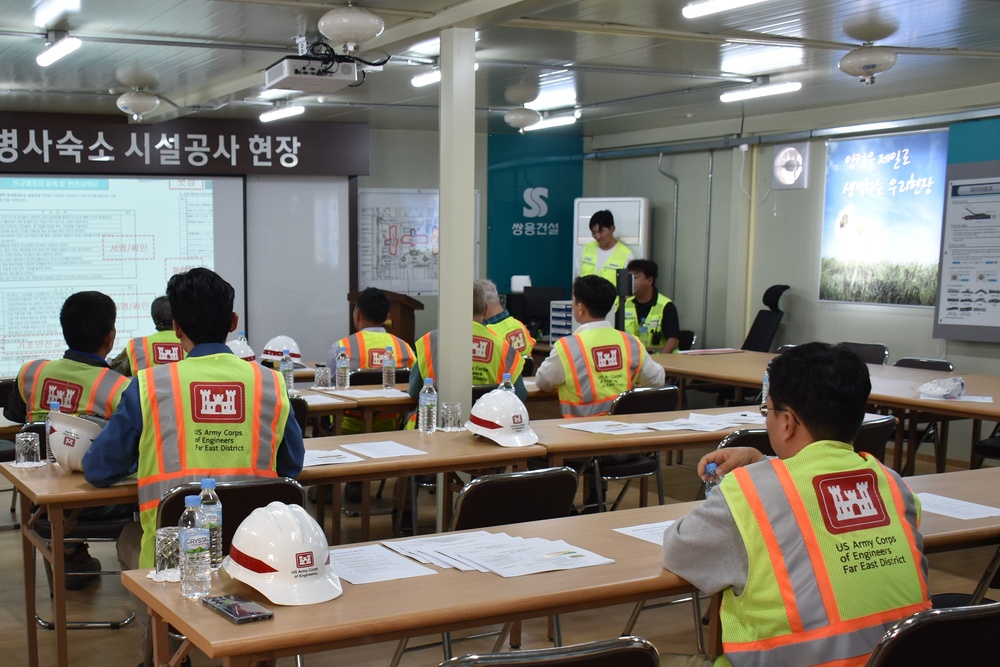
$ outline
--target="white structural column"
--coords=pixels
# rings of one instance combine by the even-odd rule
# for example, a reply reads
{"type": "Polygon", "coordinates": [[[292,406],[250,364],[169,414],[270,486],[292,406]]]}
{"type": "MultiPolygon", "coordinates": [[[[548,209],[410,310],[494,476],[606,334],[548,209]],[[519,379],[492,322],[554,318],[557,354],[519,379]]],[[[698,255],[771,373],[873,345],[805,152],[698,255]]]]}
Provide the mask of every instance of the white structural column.
{"type": "Polygon", "coordinates": [[[474,188],[475,154],[475,30],[462,28],[449,28],[441,32],[440,68],[442,73],[440,88],[440,132],[439,283],[438,357],[435,361],[440,401],[459,401],[467,414],[471,406],[471,388],[472,282],[474,278],[475,232],[474,188]]]}

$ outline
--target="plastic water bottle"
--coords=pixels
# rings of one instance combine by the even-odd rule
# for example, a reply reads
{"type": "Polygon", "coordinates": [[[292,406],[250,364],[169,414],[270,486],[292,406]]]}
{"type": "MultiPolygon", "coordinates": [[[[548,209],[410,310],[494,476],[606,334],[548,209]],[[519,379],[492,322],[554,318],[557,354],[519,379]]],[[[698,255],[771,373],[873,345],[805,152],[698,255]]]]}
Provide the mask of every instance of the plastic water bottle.
{"type": "Polygon", "coordinates": [[[212,571],[220,568],[223,560],[222,537],[222,523],[223,519],[222,504],[215,490],[216,482],[214,478],[204,478],[201,482],[201,492],[200,497],[201,509],[205,516],[205,520],[209,528],[211,551],[210,561],[212,571]]]}
{"type": "Polygon", "coordinates": [[[348,356],[346,348],[341,346],[335,361],[335,388],[338,390],[347,390],[350,386],[350,357],[348,356]]]}
{"type": "MultiPolygon", "coordinates": [[[[47,413],[45,421],[45,436],[46,456],[49,463],[56,463],[51,444],[52,425],[47,413]]],[[[49,413],[59,412],[61,408],[60,401],[51,401],[49,404],[49,413]]]]}
{"type": "Polygon", "coordinates": [[[418,428],[420,432],[430,434],[434,432],[437,424],[438,402],[433,378],[425,378],[424,385],[419,394],[418,403],[418,428]]]}
{"type": "Polygon", "coordinates": [[[498,388],[507,391],[515,392],[514,386],[511,380],[511,373],[503,373],[501,381],[498,388]]]}
{"type": "Polygon", "coordinates": [[[395,377],[396,363],[392,346],[387,346],[382,361],[382,383],[383,389],[393,389],[396,382],[395,377]]]}
{"type": "Polygon", "coordinates": [[[717,468],[717,463],[711,462],[706,464],[705,471],[707,478],[705,482],[705,495],[707,499],[712,492],[722,481],[722,476],[716,474],[717,468]]]}
{"type": "Polygon", "coordinates": [[[201,500],[199,495],[190,495],[185,498],[186,508],[179,521],[180,580],[182,596],[197,600],[209,594],[211,589],[211,543],[210,532],[203,513],[200,508],[201,500]]]}
{"type": "Polygon", "coordinates": [[[294,392],[294,384],[295,380],[294,373],[294,362],[290,356],[290,352],[288,348],[284,348],[281,359],[279,363],[279,370],[285,381],[286,387],[286,391],[290,394],[294,392]]]}

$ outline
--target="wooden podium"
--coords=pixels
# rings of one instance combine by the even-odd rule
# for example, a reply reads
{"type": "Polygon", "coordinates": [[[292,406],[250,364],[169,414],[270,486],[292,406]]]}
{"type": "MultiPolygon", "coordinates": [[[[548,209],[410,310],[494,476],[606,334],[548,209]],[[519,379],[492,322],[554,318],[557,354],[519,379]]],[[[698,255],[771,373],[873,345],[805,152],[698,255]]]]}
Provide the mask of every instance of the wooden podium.
{"type": "MultiPolygon", "coordinates": [[[[386,290],[382,290],[390,302],[389,317],[385,324],[386,330],[404,340],[412,346],[415,342],[414,311],[424,309],[423,303],[407,295],[386,290]]],[[[353,309],[358,298],[359,292],[353,292],[346,295],[353,309]]],[[[353,321],[353,317],[350,317],[350,333],[356,333],[353,321]]]]}

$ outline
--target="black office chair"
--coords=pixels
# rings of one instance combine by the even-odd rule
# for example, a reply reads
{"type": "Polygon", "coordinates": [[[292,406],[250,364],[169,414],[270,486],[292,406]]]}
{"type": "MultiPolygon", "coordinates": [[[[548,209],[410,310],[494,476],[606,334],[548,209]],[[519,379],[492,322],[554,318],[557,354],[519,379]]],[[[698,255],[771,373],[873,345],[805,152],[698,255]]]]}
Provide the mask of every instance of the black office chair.
{"type": "Polygon", "coordinates": [[[783,312],[779,307],[779,301],[784,292],[791,287],[787,285],[772,285],[763,293],[762,302],[768,308],[759,310],[740,349],[750,351],[769,352],[777,333],[779,325],[783,317],[783,312]]]}
{"type": "Polygon", "coordinates": [[[678,349],[681,351],[689,351],[693,348],[697,340],[696,333],[692,330],[680,330],[678,338],[678,349]]]}
{"type": "Polygon", "coordinates": [[[889,352],[887,346],[877,343],[866,343],[846,342],[840,343],[844,346],[858,354],[867,364],[880,365],[884,365],[888,362],[889,352]]]}
{"type": "Polygon", "coordinates": [[[987,458],[992,459],[1000,459],[1000,423],[997,423],[990,436],[973,445],[971,468],[976,469],[980,468],[987,458]]]}
{"type": "MultiPolygon", "coordinates": [[[[853,443],[855,452],[866,452],[884,463],[886,443],[895,431],[896,423],[896,417],[889,415],[881,415],[864,421],[853,443]]],[[[770,443],[766,429],[742,429],[733,432],[723,438],[717,448],[736,447],[751,447],[756,449],[766,456],[772,456],[776,455],[770,443]]]]}
{"type": "Polygon", "coordinates": [[[995,604],[928,610],[919,612],[899,622],[882,637],[869,658],[866,667],[912,667],[916,665],[993,664],[997,658],[993,634],[1000,623],[1000,602],[995,604]]]}
{"type": "MultiPolygon", "coordinates": [[[[4,439],[0,441],[0,462],[10,462],[15,460],[16,454],[16,446],[14,441],[4,439]]],[[[7,405],[10,394],[14,387],[16,381],[12,378],[0,379],[0,410],[7,405]]],[[[0,526],[0,530],[10,530],[17,529],[21,526],[16,520],[16,508],[17,492],[15,487],[3,490],[12,493],[10,507],[12,523],[0,526]]]]}
{"type": "Polygon", "coordinates": [[[453,658],[440,664],[439,667],[545,667],[657,667],[659,663],[659,656],[654,646],[646,640],[635,636],[626,636],[613,639],[596,641],[562,647],[525,650],[504,653],[474,654],[453,658]]]}
{"type": "MultiPolygon", "coordinates": [[[[350,383],[351,387],[358,386],[382,385],[382,368],[374,368],[372,369],[361,369],[350,372],[350,383]]],[[[395,371],[395,379],[397,384],[405,384],[409,382],[410,369],[397,367],[395,371]]]]}
{"type": "Polygon", "coordinates": [[[1000,588],[1000,547],[998,547],[985,569],[972,593],[938,593],[931,596],[934,609],[979,605],[983,603],[994,603],[995,601],[985,597],[988,590],[1000,588]]]}
{"type": "MultiPolygon", "coordinates": [[[[658,501],[661,506],[665,502],[661,465],[661,451],[655,451],[648,454],[627,455],[623,457],[613,456],[596,457],[593,462],[594,476],[603,483],[595,485],[597,497],[595,503],[600,512],[607,509],[603,488],[605,482],[612,481],[624,481],[625,483],[611,506],[612,512],[618,508],[629,488],[633,479],[640,479],[640,506],[647,506],[648,478],[655,475],[657,484],[658,501]]],[[[675,385],[656,388],[635,388],[621,393],[612,404],[609,415],[637,414],[670,411],[675,409],[678,401],[679,393],[675,385]]]]}
{"type": "Polygon", "coordinates": [[[498,388],[498,385],[492,384],[483,384],[479,385],[472,385],[472,395],[471,399],[473,404],[486,394],[493,390],[498,388]]]}
{"type": "MultiPolygon", "coordinates": [[[[918,449],[925,442],[932,442],[934,447],[936,472],[944,472],[946,467],[948,430],[950,418],[923,412],[915,412],[910,414],[909,419],[915,419],[917,427],[915,443],[908,443],[909,428],[903,429],[904,437],[907,441],[905,473],[909,475],[914,474],[915,460],[918,449]]],[[[894,366],[948,372],[954,372],[954,365],[946,359],[932,359],[913,357],[904,357],[895,362],[894,366]]]]}
{"type": "Polygon", "coordinates": [[[536,366],[535,365],[535,361],[533,357],[529,355],[524,355],[523,357],[524,363],[523,368],[521,373],[521,377],[531,377],[534,375],[536,366]]]}
{"type": "MultiPolygon", "coordinates": [[[[577,492],[577,473],[570,467],[559,467],[479,476],[462,488],[456,499],[450,530],[454,531],[490,527],[500,525],[565,517],[570,514],[577,492]]],[[[396,667],[407,649],[408,639],[403,639],[399,643],[389,667],[396,667]]],[[[513,624],[509,622],[503,626],[492,651],[499,651],[513,624]]],[[[442,639],[445,659],[452,657],[450,632],[443,632],[442,639]]],[[[557,617],[552,617],[556,644],[561,645],[561,633],[557,617]]]]}
{"type": "Polygon", "coordinates": [[[291,396],[289,400],[293,417],[300,427],[303,437],[307,436],[308,414],[308,402],[300,396],[291,396]]]}

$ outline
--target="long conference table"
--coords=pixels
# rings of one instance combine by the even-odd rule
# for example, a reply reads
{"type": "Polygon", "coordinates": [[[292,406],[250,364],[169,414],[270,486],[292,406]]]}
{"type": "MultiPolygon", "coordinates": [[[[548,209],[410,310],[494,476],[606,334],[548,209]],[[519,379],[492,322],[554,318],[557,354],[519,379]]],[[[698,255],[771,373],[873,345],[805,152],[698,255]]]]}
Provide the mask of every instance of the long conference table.
{"type": "MultiPolygon", "coordinates": [[[[441,569],[431,565],[437,575],[355,586],[345,582],[342,597],[325,603],[300,607],[283,607],[272,604],[256,590],[221,573],[213,574],[212,594],[236,593],[258,601],[274,611],[275,620],[237,627],[196,602],[183,600],[174,585],[147,580],[145,571],[128,571],[121,576],[126,587],[149,606],[153,620],[156,664],[177,664],[192,646],[229,667],[249,665],[258,660],[315,652],[611,605],[690,592],[693,586],[662,567],[661,547],[614,531],[619,528],[680,518],[698,503],[680,503],[497,527],[491,530],[516,536],[558,539],[615,560],[614,564],[503,579],[494,574],[441,569]],[[168,656],[167,624],[174,626],[188,638],[173,657],[168,656]]],[[[1000,517],[961,520],[924,512],[921,529],[927,554],[1000,542],[1000,517]]],[[[1000,508],[995,489],[1000,480],[1000,468],[920,476],[906,479],[913,489],[1000,508]]]]}
{"type": "MultiPolygon", "coordinates": [[[[946,417],[973,419],[972,440],[976,444],[981,438],[981,420],[1000,421],[1000,376],[959,372],[948,372],[868,364],[872,386],[869,402],[883,408],[894,410],[900,419],[900,429],[905,421],[910,424],[910,444],[914,441],[916,420],[901,418],[904,413],[927,413],[946,417]],[[921,398],[917,387],[929,381],[960,375],[965,380],[965,395],[989,397],[989,402],[921,398]]],[[[684,397],[691,381],[700,381],[725,384],[741,388],[760,389],[767,365],[775,354],[735,350],[727,353],[716,353],[653,355],[654,359],[663,366],[667,375],[679,378],[680,394],[684,397]]],[[[894,464],[899,471],[904,469],[901,453],[902,431],[897,431],[894,464]]],[[[911,445],[906,467],[911,473],[914,450],[911,445]]]]}

